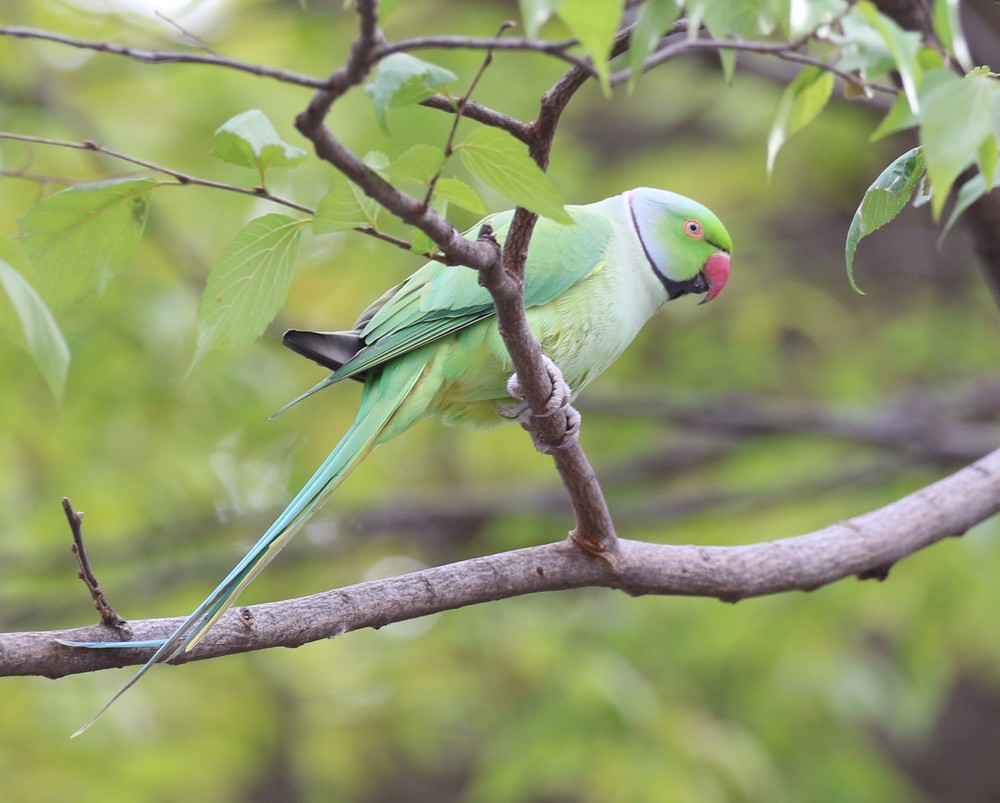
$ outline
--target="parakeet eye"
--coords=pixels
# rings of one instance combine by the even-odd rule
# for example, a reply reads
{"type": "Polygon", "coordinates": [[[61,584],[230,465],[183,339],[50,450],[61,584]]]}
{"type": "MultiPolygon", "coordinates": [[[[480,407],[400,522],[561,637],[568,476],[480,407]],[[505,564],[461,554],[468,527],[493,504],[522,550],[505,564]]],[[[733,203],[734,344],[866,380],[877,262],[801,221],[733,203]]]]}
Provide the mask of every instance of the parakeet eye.
{"type": "Polygon", "coordinates": [[[690,219],[685,222],[684,227],[685,233],[694,238],[699,238],[703,237],[703,228],[701,223],[694,219],[690,219]]]}

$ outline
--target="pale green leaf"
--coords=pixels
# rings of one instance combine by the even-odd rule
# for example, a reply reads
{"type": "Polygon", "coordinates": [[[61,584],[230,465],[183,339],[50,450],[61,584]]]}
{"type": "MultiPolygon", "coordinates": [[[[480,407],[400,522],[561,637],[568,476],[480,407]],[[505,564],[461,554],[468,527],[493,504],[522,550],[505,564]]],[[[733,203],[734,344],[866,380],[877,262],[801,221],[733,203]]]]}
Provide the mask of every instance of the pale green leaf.
{"type": "Polygon", "coordinates": [[[939,216],[954,180],[976,158],[986,139],[993,137],[990,107],[1000,90],[996,81],[985,75],[971,75],[963,79],[956,78],[942,82],[927,96],[920,131],[920,136],[927,164],[928,177],[933,189],[932,209],[935,219],[939,216]]]}
{"type": "Polygon", "coordinates": [[[367,196],[354,184],[343,177],[336,177],[333,187],[319,200],[312,225],[314,233],[321,234],[348,230],[363,226],[375,228],[380,207],[377,202],[367,196]]]}
{"type": "Polygon", "coordinates": [[[838,46],[837,67],[843,71],[858,73],[863,80],[869,80],[877,76],[884,75],[895,69],[895,62],[881,34],[860,12],[861,3],[858,3],[851,12],[842,18],[839,25],[840,31],[833,31],[829,37],[830,41],[838,46]]]}
{"type": "Polygon", "coordinates": [[[853,260],[859,241],[895,218],[910,199],[925,167],[924,157],[920,148],[915,148],[900,156],[884,170],[866,192],[861,204],[855,213],[848,231],[845,249],[845,257],[850,284],[857,292],[861,292],[855,281],[853,273],[853,260]]]}
{"type": "Polygon", "coordinates": [[[266,115],[260,110],[252,109],[233,117],[218,128],[214,135],[211,154],[225,162],[255,169],[262,175],[268,168],[283,168],[295,166],[308,158],[305,151],[283,141],[266,115]]]}
{"type": "Polygon", "coordinates": [[[458,148],[463,164],[478,179],[492,189],[518,205],[564,224],[572,224],[573,220],[565,210],[556,190],[550,179],[529,156],[525,145],[507,133],[495,128],[479,127],[458,148]]]}
{"type": "Polygon", "coordinates": [[[847,7],[845,0],[790,0],[787,30],[790,38],[797,39],[812,32],[821,26],[831,22],[845,11],[847,7]]]}
{"type": "Polygon", "coordinates": [[[198,311],[197,345],[192,367],[211,351],[217,348],[243,345],[257,338],[273,319],[287,295],[302,228],[306,221],[272,213],[250,221],[227,246],[210,272],[198,311]]]}
{"type": "Polygon", "coordinates": [[[486,211],[484,204],[477,193],[467,184],[459,179],[449,178],[440,178],[435,186],[435,196],[461,207],[476,214],[484,215],[486,211]]]}
{"type": "Polygon", "coordinates": [[[992,182],[988,183],[982,173],[978,173],[962,185],[956,195],[955,204],[947,221],[944,225],[939,240],[939,245],[958,219],[971,205],[988,192],[1000,188],[1000,174],[995,174],[992,182]]]}
{"type": "Polygon", "coordinates": [[[561,4],[563,0],[519,0],[519,6],[522,20],[526,34],[530,37],[536,37],[542,26],[551,18],[555,11],[561,4]]]}
{"type": "Polygon", "coordinates": [[[577,39],[591,59],[603,91],[606,95],[610,94],[608,61],[624,8],[624,0],[564,0],[559,5],[556,12],[573,36],[577,39]]]}
{"type": "Polygon", "coordinates": [[[457,76],[448,70],[405,53],[397,53],[389,56],[379,62],[374,81],[366,86],[365,92],[372,100],[377,120],[384,131],[388,132],[388,109],[418,103],[458,80],[457,76]]]}
{"type": "Polygon", "coordinates": [[[934,0],[932,11],[932,24],[935,34],[941,43],[956,59],[961,67],[967,71],[971,70],[973,65],[972,57],[960,23],[959,0],[934,0]]]}
{"type": "Polygon", "coordinates": [[[59,311],[95,293],[103,292],[111,279],[121,271],[134,254],[142,237],[148,212],[149,194],[157,184],[154,179],[141,178],[110,181],[72,187],[47,197],[30,207],[19,221],[20,243],[32,266],[32,284],[51,309],[59,311]]]}
{"type": "Polygon", "coordinates": [[[891,56],[902,83],[904,92],[914,114],[920,114],[920,105],[918,90],[922,76],[922,70],[918,60],[921,42],[921,38],[919,33],[904,30],[890,18],[882,13],[868,0],[863,0],[856,5],[855,10],[863,16],[881,36],[891,56]]]}
{"type": "Polygon", "coordinates": [[[768,140],[767,173],[771,174],[775,158],[787,139],[814,119],[826,105],[831,95],[834,85],[834,75],[818,67],[807,67],[800,72],[785,89],[779,102],[768,140]]]}
{"type": "Polygon", "coordinates": [[[374,171],[381,173],[388,170],[391,161],[388,155],[381,151],[368,151],[363,155],[362,160],[366,165],[374,171]]]}
{"type": "Polygon", "coordinates": [[[61,399],[70,360],[70,352],[59,327],[49,309],[25,277],[27,261],[16,244],[11,240],[0,238],[0,286],[4,290],[0,300],[0,325],[11,335],[12,339],[29,353],[57,401],[61,399]]]}
{"type": "Polygon", "coordinates": [[[998,153],[998,144],[996,139],[992,136],[987,136],[980,148],[977,161],[980,171],[983,175],[987,183],[992,186],[995,181],[997,173],[998,153]]]}
{"type": "Polygon", "coordinates": [[[644,62],[654,48],[665,31],[676,21],[681,11],[678,0],[647,0],[640,8],[629,46],[629,61],[631,72],[628,87],[629,92],[633,91],[641,76],[644,62]]]}
{"type": "Polygon", "coordinates": [[[444,154],[441,149],[425,143],[419,143],[406,150],[392,162],[388,172],[395,179],[407,179],[422,184],[428,184],[434,176],[438,174],[445,160],[444,154]]]}
{"type": "Polygon", "coordinates": [[[437,253],[439,249],[438,245],[420,229],[416,227],[409,227],[410,237],[410,250],[417,254],[424,255],[431,255],[437,253]]]}

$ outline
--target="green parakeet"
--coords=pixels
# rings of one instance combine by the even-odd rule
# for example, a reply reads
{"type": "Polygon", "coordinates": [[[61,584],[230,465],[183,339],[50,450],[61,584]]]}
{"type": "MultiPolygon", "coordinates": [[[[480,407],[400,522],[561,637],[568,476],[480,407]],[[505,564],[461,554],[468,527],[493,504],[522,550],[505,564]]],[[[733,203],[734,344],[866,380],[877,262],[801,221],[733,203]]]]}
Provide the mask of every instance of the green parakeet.
{"type": "MultiPolygon", "coordinates": [[[[78,644],[87,647],[157,646],[151,658],[81,732],[155,663],[192,649],[278,551],[375,446],[396,436],[425,416],[451,424],[488,426],[502,420],[497,411],[511,401],[506,386],[514,367],[494,323],[492,301],[473,270],[430,262],[370,305],[350,331],[325,333],[292,330],[285,334],[284,344],[334,371],[322,382],[295,401],[348,377],[364,383],[357,419],[325,461],[258,542],[220,584],[164,642],[107,642],[78,644]]],[[[659,189],[638,188],[593,204],[566,207],[576,224],[568,227],[543,218],[536,224],[525,267],[524,301],[530,328],[576,394],[620,356],[647,320],[667,302],[688,294],[701,294],[706,302],[720,294],[729,277],[732,243],[726,229],[711,211],[686,197],[659,189]]],[[[487,218],[498,241],[503,244],[513,213],[508,211],[487,218]]],[[[475,238],[479,224],[466,235],[475,238]]]]}

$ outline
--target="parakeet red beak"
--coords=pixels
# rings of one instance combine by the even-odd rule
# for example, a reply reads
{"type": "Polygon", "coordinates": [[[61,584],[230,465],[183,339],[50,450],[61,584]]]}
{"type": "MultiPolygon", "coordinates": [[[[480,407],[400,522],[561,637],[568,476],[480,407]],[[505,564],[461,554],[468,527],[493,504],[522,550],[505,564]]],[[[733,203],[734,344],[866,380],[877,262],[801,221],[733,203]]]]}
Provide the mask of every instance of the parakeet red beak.
{"type": "Polygon", "coordinates": [[[730,272],[730,255],[724,251],[718,251],[709,258],[704,265],[701,272],[704,278],[707,289],[700,305],[712,300],[722,291],[728,280],[730,272]]]}

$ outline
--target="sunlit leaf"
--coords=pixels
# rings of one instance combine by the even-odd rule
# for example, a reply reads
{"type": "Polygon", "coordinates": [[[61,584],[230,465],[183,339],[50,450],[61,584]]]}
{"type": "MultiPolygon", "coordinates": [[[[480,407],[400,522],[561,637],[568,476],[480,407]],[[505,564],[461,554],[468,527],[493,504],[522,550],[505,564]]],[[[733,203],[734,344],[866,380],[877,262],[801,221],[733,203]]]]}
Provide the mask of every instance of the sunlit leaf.
{"type": "Polygon", "coordinates": [[[196,351],[192,365],[196,364],[209,352],[217,348],[243,345],[257,338],[271,321],[286,298],[304,221],[279,214],[268,214],[250,221],[229,244],[211,270],[199,307],[196,351]]]}
{"type": "Polygon", "coordinates": [[[971,75],[963,79],[954,78],[944,81],[928,94],[920,128],[920,137],[927,163],[928,177],[933,188],[932,208],[935,218],[940,215],[952,184],[962,170],[974,161],[986,139],[993,137],[990,107],[1000,90],[996,81],[985,75],[971,75]]]}
{"type": "Polygon", "coordinates": [[[382,173],[388,169],[391,161],[388,155],[381,151],[368,151],[363,155],[362,160],[368,167],[377,172],[382,173]]]}
{"type": "Polygon", "coordinates": [[[439,197],[476,214],[485,214],[486,210],[484,205],[478,194],[467,184],[459,179],[449,178],[440,178],[435,186],[435,195],[439,197]]]}
{"type": "Polygon", "coordinates": [[[457,76],[448,70],[405,53],[396,53],[380,61],[376,73],[374,81],[366,86],[365,92],[372,100],[377,120],[381,128],[388,133],[388,109],[418,103],[434,94],[443,88],[457,81],[457,76]]]}
{"type": "Polygon", "coordinates": [[[790,37],[794,39],[807,35],[822,25],[829,23],[842,14],[847,7],[845,0],[790,0],[787,30],[790,37]]]}
{"type": "Polygon", "coordinates": [[[389,174],[393,177],[407,179],[426,185],[440,170],[444,162],[445,157],[441,149],[425,143],[420,143],[411,147],[393,161],[389,169],[389,174]]]}
{"type": "Polygon", "coordinates": [[[305,151],[283,141],[266,115],[260,110],[252,109],[231,118],[215,131],[211,154],[228,163],[255,169],[262,175],[267,169],[293,167],[308,158],[305,151]]]}
{"type": "Polygon", "coordinates": [[[53,311],[59,311],[95,293],[102,292],[113,277],[119,273],[135,253],[143,233],[148,211],[149,193],[158,183],[153,179],[142,178],[111,181],[72,187],[47,197],[30,207],[19,221],[20,243],[32,266],[32,285],[53,311]]]}
{"type": "Polygon", "coordinates": [[[524,145],[507,133],[495,128],[479,127],[458,146],[463,164],[477,178],[489,187],[518,205],[564,224],[573,224],[572,219],[565,210],[556,190],[550,179],[529,156],[524,145]]]}
{"type": "Polygon", "coordinates": [[[70,360],[70,352],[59,327],[47,306],[25,277],[24,272],[27,268],[27,261],[16,244],[10,240],[0,237],[0,287],[3,291],[0,301],[0,325],[11,337],[29,353],[56,399],[61,399],[70,360]]]}
{"type": "Polygon", "coordinates": [[[370,226],[375,229],[380,208],[377,202],[367,196],[353,183],[341,176],[336,178],[333,186],[319,201],[312,224],[314,233],[321,234],[349,230],[361,226],[370,226]]]}
{"type": "Polygon", "coordinates": [[[776,156],[787,139],[814,119],[826,105],[831,95],[834,85],[834,78],[833,74],[818,67],[807,67],[800,72],[786,88],[779,102],[768,140],[767,173],[771,174],[776,156]]]}
{"type": "Polygon", "coordinates": [[[573,36],[578,40],[592,60],[599,81],[605,94],[610,94],[608,61],[624,8],[624,0],[564,0],[559,5],[556,12],[573,36]]]}
{"type": "Polygon", "coordinates": [[[629,51],[629,61],[631,72],[628,86],[629,92],[633,91],[641,76],[644,62],[663,34],[678,17],[681,11],[677,0],[647,0],[640,8],[630,42],[629,51]]]}
{"type": "Polygon", "coordinates": [[[853,260],[859,241],[895,218],[910,199],[925,167],[924,157],[920,148],[915,148],[900,156],[884,170],[866,192],[861,204],[855,213],[848,231],[845,249],[845,257],[849,281],[855,291],[860,292],[853,275],[853,260]]]}

